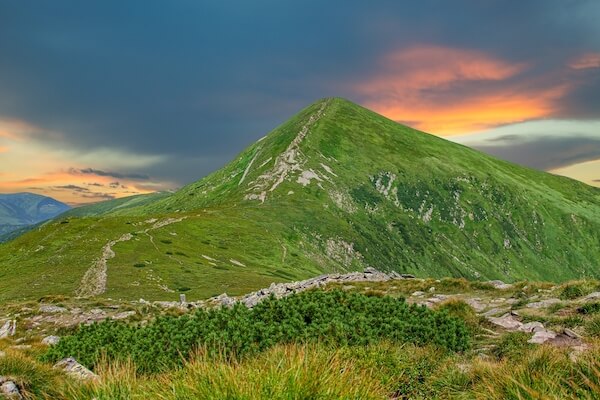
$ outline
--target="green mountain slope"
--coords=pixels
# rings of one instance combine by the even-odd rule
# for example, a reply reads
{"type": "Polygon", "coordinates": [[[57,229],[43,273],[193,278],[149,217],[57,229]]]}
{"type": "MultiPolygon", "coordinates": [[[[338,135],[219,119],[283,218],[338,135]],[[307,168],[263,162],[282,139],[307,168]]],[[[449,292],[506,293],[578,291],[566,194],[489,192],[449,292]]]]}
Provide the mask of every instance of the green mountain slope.
{"type": "Polygon", "coordinates": [[[11,232],[24,229],[31,226],[52,218],[70,209],[68,205],[65,204],[48,197],[31,193],[16,193],[12,194],[0,194],[0,237],[11,232]]]}
{"type": "Polygon", "coordinates": [[[314,103],[244,151],[230,165],[174,193],[115,212],[109,207],[90,216],[57,220],[0,247],[0,281],[10,283],[0,293],[0,299],[56,293],[109,296],[115,298],[176,299],[176,292],[186,292],[191,299],[223,293],[239,294],[279,281],[305,278],[322,272],[361,269],[367,266],[431,277],[460,276],[471,278],[512,280],[526,278],[558,281],[578,277],[600,275],[600,190],[576,181],[521,167],[424,133],[408,128],[342,99],[327,99],[314,103]]]}

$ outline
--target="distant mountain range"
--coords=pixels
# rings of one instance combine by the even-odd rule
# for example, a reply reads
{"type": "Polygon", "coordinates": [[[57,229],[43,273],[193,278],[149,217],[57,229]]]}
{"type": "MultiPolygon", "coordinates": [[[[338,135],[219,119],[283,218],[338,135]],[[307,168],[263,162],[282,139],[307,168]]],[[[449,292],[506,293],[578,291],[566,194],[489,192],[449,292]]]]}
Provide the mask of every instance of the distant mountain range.
{"type": "Polygon", "coordinates": [[[173,193],[161,193],[111,201],[80,208],[0,246],[0,279],[6,285],[0,299],[37,297],[48,294],[63,294],[149,300],[177,299],[177,292],[186,292],[189,299],[200,299],[226,292],[232,295],[247,293],[275,282],[303,279],[326,272],[361,270],[367,266],[425,277],[453,276],[474,279],[523,279],[559,281],[581,277],[600,276],[600,190],[577,181],[522,167],[405,126],[343,99],[334,98],[317,101],[242,152],[232,162],[216,172],[173,193]]]}
{"type": "Polygon", "coordinates": [[[31,193],[17,193],[13,194],[0,194],[0,240],[12,232],[19,231],[31,226],[55,217],[70,209],[69,206],[49,197],[44,196],[31,193]]]}

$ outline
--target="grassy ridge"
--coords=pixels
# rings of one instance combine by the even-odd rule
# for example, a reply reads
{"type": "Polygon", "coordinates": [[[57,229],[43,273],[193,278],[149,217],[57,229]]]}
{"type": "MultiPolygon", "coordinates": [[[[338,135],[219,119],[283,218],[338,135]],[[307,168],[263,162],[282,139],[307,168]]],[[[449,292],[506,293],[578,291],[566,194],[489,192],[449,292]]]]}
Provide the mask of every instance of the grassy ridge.
{"type": "Polygon", "coordinates": [[[330,271],[359,270],[367,266],[431,277],[457,276],[472,279],[501,279],[507,281],[522,279],[561,281],[581,277],[598,277],[600,258],[600,190],[579,182],[511,164],[436,137],[408,128],[342,99],[326,99],[313,104],[250,147],[224,168],[173,193],[123,200],[79,212],[94,216],[76,217],[48,224],[0,247],[0,277],[7,285],[0,290],[0,301],[15,297],[38,297],[45,294],[73,294],[87,269],[100,257],[103,245],[129,232],[134,238],[114,245],[115,257],[108,261],[107,296],[126,299],[175,299],[178,292],[186,292],[191,300],[223,293],[239,294],[280,281],[299,279],[330,271]],[[287,175],[277,175],[282,155],[306,125],[310,128],[294,152],[294,162],[287,175]],[[154,230],[148,220],[164,220],[172,217],[183,220],[154,230]],[[247,199],[249,195],[259,195],[265,192],[265,201],[247,199]],[[310,183],[299,181],[303,173],[310,177],[310,183]],[[311,119],[321,110],[325,110],[319,119],[311,119]],[[271,190],[280,176],[282,182],[271,190]]]}

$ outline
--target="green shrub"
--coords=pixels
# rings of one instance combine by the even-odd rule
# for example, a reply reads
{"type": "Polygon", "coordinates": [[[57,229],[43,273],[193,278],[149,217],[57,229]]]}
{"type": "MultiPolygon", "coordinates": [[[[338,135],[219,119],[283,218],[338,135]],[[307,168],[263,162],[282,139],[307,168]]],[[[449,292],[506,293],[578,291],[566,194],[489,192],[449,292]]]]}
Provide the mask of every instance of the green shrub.
{"type": "Polygon", "coordinates": [[[213,353],[237,357],[256,353],[280,343],[288,343],[318,341],[325,344],[340,345],[365,345],[384,339],[396,342],[424,345],[431,344],[450,351],[463,351],[469,347],[470,336],[463,321],[443,311],[434,311],[422,306],[410,305],[403,300],[390,297],[366,296],[361,294],[335,290],[331,291],[310,291],[280,299],[270,298],[249,309],[239,303],[234,306],[207,311],[199,310],[195,315],[178,317],[161,317],[146,326],[134,326],[115,321],[109,321],[80,327],[74,335],[62,338],[58,345],[51,347],[42,359],[49,361],[54,361],[71,355],[88,367],[93,367],[103,355],[110,359],[131,359],[142,372],[154,372],[181,365],[197,347],[202,347],[213,353]]]}

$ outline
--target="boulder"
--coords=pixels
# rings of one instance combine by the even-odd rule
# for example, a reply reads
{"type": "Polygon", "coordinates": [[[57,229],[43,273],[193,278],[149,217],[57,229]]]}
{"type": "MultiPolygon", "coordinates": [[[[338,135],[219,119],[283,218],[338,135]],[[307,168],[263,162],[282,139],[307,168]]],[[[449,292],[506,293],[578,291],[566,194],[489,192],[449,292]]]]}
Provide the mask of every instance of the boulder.
{"type": "Polygon", "coordinates": [[[496,289],[498,289],[503,290],[512,288],[514,286],[511,284],[507,284],[500,280],[494,280],[486,282],[487,283],[494,287],[496,289]]]}
{"type": "Polygon", "coordinates": [[[486,307],[486,305],[482,303],[480,298],[470,298],[465,300],[465,304],[466,303],[476,312],[482,312],[486,307]]]}
{"type": "Polygon", "coordinates": [[[9,399],[23,399],[23,398],[17,385],[15,382],[6,377],[0,376],[0,396],[9,399]]]}
{"type": "Polygon", "coordinates": [[[535,321],[527,323],[526,323],[519,327],[518,330],[519,331],[531,333],[532,332],[537,332],[543,330],[544,330],[544,326],[541,322],[535,321]]]}
{"type": "Polygon", "coordinates": [[[60,337],[59,336],[51,335],[43,338],[42,343],[43,344],[50,346],[56,345],[60,341],[60,337]]]}
{"type": "Polygon", "coordinates": [[[487,319],[493,324],[503,328],[507,330],[511,330],[512,331],[517,330],[524,324],[518,320],[510,313],[507,313],[500,317],[488,317],[487,319]]]}
{"type": "Polygon", "coordinates": [[[69,357],[62,360],[55,364],[54,368],[64,371],[68,375],[76,379],[83,380],[95,380],[100,377],[79,363],[73,358],[69,357]]]}
{"type": "Polygon", "coordinates": [[[528,339],[528,343],[537,344],[542,344],[555,338],[556,338],[557,334],[555,332],[548,330],[543,329],[538,331],[534,333],[533,337],[529,340],[528,339]]]}
{"type": "Polygon", "coordinates": [[[551,298],[549,299],[543,300],[526,304],[526,307],[537,309],[542,308],[546,308],[554,304],[561,303],[561,300],[556,298],[551,298]]]}
{"type": "Polygon", "coordinates": [[[425,293],[421,291],[416,291],[412,293],[411,296],[416,297],[420,297],[424,295],[425,293]]]}
{"type": "Polygon", "coordinates": [[[6,338],[12,336],[14,336],[16,332],[16,321],[14,320],[7,320],[0,328],[0,338],[6,338]]]}

